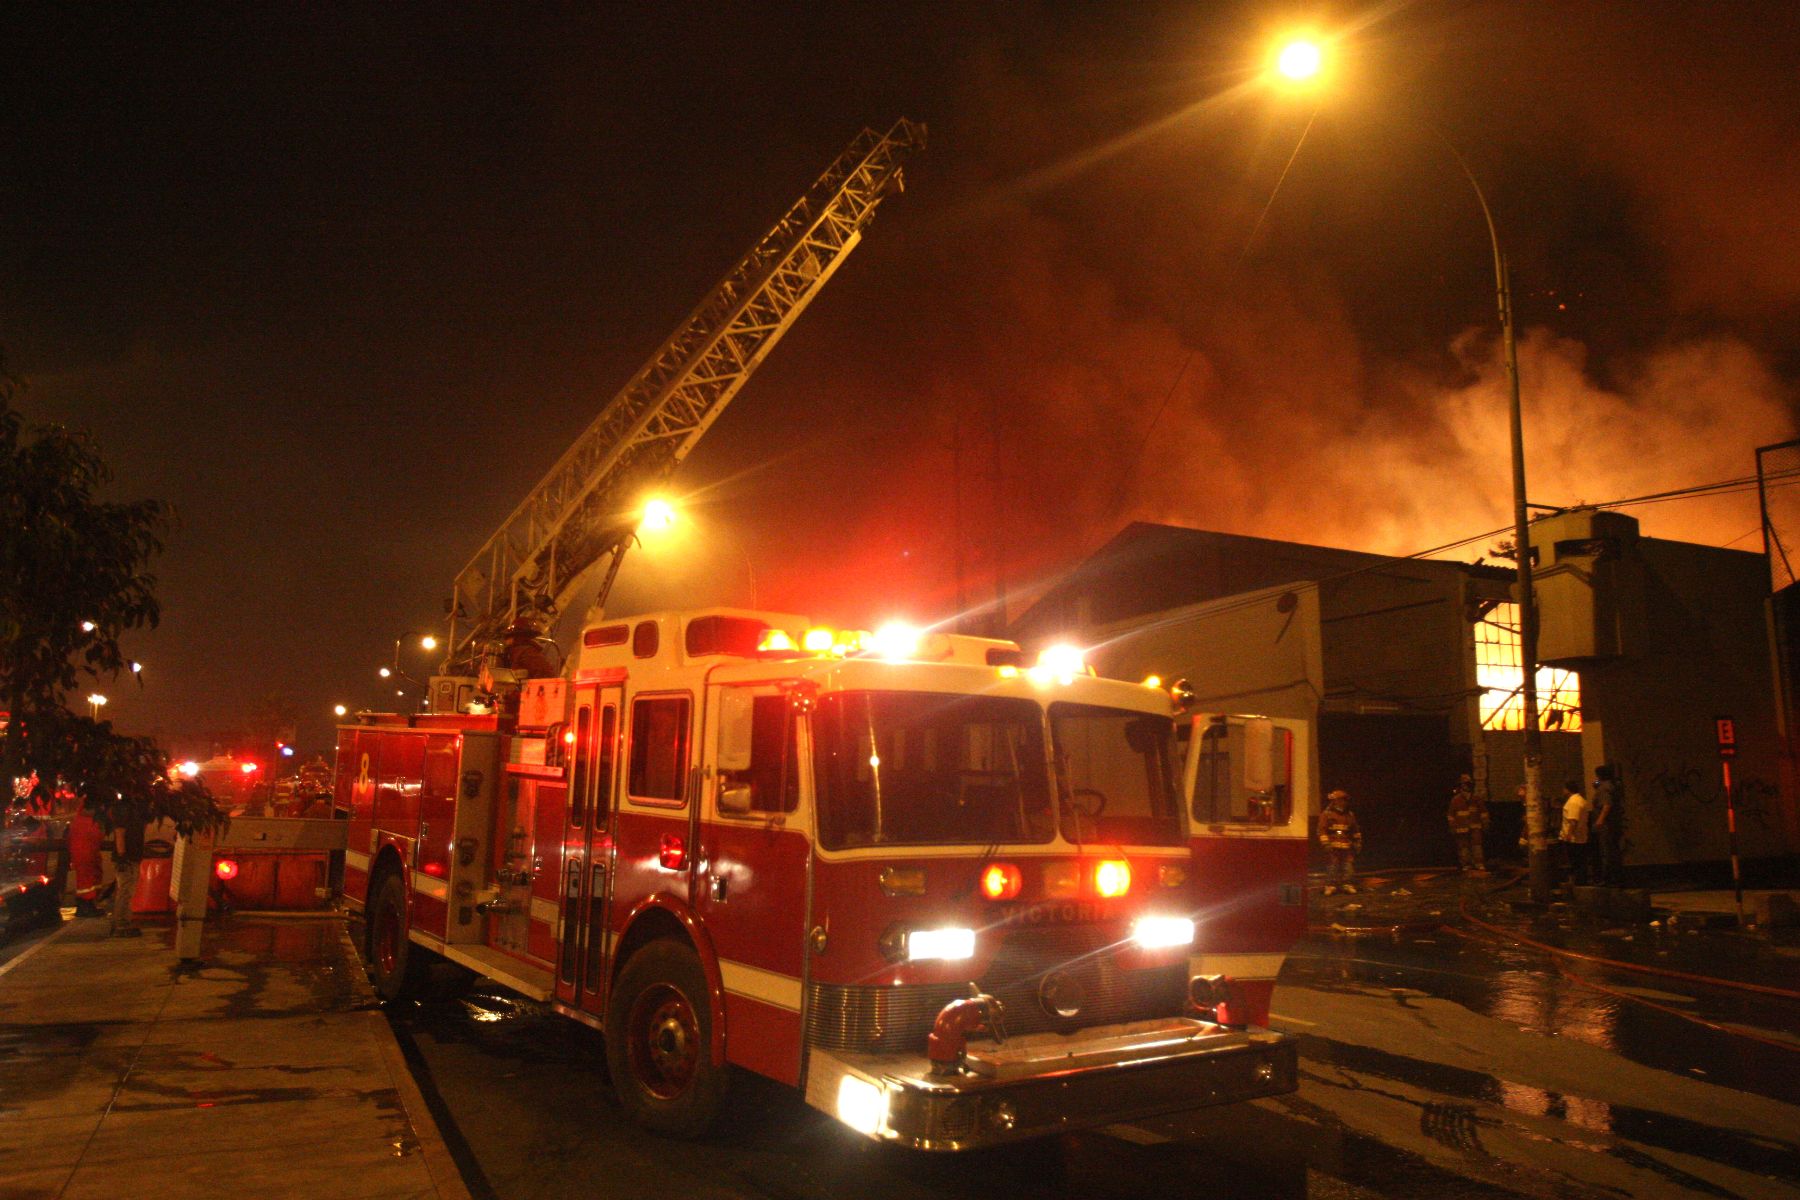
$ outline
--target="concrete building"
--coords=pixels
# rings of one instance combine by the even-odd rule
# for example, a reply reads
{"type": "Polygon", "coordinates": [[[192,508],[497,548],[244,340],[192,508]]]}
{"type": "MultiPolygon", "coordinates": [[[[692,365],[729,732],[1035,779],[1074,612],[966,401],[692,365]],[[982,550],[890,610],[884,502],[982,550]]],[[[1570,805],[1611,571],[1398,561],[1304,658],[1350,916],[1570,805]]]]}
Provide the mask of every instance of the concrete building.
{"type": "MultiPolygon", "coordinates": [[[[1013,634],[1030,645],[1066,637],[1093,648],[1092,659],[1105,674],[1190,679],[1205,710],[1308,717],[1319,722],[1317,777],[1324,788],[1346,787],[1364,828],[1367,866],[1454,863],[1444,810],[1458,773],[1469,771],[1493,802],[1489,852],[1515,853],[1524,813],[1517,797],[1522,753],[1521,673],[1511,565],[1386,558],[1352,551],[1139,522],[1128,527],[1058,583],[1015,622],[1013,634]]],[[[1622,774],[1627,817],[1626,864],[1637,868],[1723,859],[1725,831],[1713,737],[1715,715],[1737,719],[1745,855],[1775,857],[1795,853],[1791,803],[1775,785],[1775,742],[1761,556],[1641,537],[1630,517],[1590,512],[1557,515],[1533,525],[1544,613],[1539,685],[1547,794],[1609,762],[1622,774]]]]}
{"type": "Polygon", "coordinates": [[[1546,517],[1531,526],[1541,608],[1540,660],[1578,671],[1581,691],[1583,757],[1589,768],[1609,762],[1621,773],[1627,798],[1626,866],[1723,861],[1728,853],[1726,802],[1717,722],[1730,720],[1736,737],[1731,764],[1740,853],[1747,860],[1781,859],[1800,851],[1793,794],[1781,786],[1782,743],[1778,731],[1766,560],[1759,554],[1643,537],[1635,520],[1617,513],[1582,509],[1546,517]]]}

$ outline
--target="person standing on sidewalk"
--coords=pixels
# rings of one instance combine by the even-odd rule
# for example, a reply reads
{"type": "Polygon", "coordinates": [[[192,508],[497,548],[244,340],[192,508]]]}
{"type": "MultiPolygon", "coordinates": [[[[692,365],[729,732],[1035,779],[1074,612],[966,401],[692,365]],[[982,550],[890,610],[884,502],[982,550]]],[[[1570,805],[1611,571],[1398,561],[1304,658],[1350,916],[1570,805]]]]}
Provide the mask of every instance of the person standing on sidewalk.
{"type": "Polygon", "coordinates": [[[75,877],[75,908],[78,917],[98,917],[105,915],[99,903],[103,880],[102,859],[104,834],[83,800],[72,814],[69,825],[68,840],[72,866],[75,877]]]}
{"type": "Polygon", "coordinates": [[[1450,799],[1447,815],[1449,829],[1456,846],[1460,869],[1465,872],[1485,874],[1484,840],[1489,818],[1486,805],[1476,793],[1472,777],[1465,772],[1460,777],[1450,799]]]}
{"type": "Polygon", "coordinates": [[[1573,885],[1589,883],[1589,858],[1590,804],[1581,792],[1581,781],[1577,779],[1566,780],[1560,837],[1566,848],[1568,859],[1569,883],[1573,885]]]}
{"type": "Polygon", "coordinates": [[[142,821],[128,817],[114,832],[113,859],[116,873],[111,928],[111,935],[115,937],[134,937],[142,935],[142,931],[131,919],[132,902],[144,853],[145,827],[142,821]]]}
{"type": "Polygon", "coordinates": [[[1356,817],[1349,809],[1347,792],[1341,788],[1329,792],[1327,806],[1320,815],[1318,825],[1318,840],[1327,852],[1327,883],[1324,889],[1325,896],[1335,894],[1339,889],[1348,894],[1355,894],[1354,873],[1355,858],[1362,845],[1362,838],[1356,817]]]}
{"type": "Polygon", "coordinates": [[[1594,881],[1602,886],[1615,887],[1620,885],[1620,862],[1622,814],[1614,768],[1609,765],[1595,767],[1594,780],[1589,796],[1592,806],[1590,850],[1593,856],[1594,881]]]}

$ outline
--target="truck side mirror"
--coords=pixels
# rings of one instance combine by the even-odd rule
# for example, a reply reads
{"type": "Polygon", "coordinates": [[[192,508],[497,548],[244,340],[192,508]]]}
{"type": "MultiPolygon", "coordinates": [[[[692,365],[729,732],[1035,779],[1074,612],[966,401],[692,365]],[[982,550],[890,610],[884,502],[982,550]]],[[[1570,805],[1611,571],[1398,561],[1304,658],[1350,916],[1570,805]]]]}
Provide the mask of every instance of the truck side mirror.
{"type": "Polygon", "coordinates": [[[718,793],[717,805],[720,812],[735,815],[742,815],[750,812],[752,805],[752,790],[749,784],[726,781],[722,783],[718,793]]]}
{"type": "Polygon", "coordinates": [[[1243,788],[1250,793],[1267,793],[1274,785],[1274,722],[1267,718],[1249,718],[1244,721],[1243,760],[1243,788]]]}
{"type": "Polygon", "coordinates": [[[755,695],[748,689],[739,687],[727,687],[720,692],[719,727],[715,768],[721,775],[748,770],[751,764],[753,740],[755,695]]]}

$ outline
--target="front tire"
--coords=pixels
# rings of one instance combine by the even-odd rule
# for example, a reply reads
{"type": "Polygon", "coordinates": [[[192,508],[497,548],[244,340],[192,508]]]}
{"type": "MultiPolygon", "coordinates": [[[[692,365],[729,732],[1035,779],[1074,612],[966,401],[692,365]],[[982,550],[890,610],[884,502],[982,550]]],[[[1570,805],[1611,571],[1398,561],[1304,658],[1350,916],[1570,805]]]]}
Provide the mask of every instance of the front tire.
{"type": "Polygon", "coordinates": [[[712,1018],[705,976],[697,956],[688,946],[673,940],[658,940],[643,947],[625,963],[608,1004],[606,1052],[614,1087],[628,1115],[644,1127],[677,1137],[694,1138],[707,1132],[721,1111],[728,1080],[728,1068],[713,1063],[711,1054],[712,1018]]]}
{"type": "Polygon", "coordinates": [[[407,934],[406,889],[400,873],[390,872],[383,876],[368,911],[368,946],[371,976],[377,991],[384,999],[392,1001],[417,996],[425,984],[428,967],[425,952],[411,942],[407,934]]]}

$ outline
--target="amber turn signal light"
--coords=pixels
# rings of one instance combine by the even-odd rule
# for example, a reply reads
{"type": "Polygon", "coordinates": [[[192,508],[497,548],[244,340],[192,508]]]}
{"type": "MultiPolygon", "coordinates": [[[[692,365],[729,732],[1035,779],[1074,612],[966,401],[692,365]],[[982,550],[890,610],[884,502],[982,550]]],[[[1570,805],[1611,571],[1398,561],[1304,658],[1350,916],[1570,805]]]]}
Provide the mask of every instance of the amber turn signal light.
{"type": "Polygon", "coordinates": [[[981,891],[991,901],[1001,901],[1015,899],[1022,891],[1022,873],[1017,866],[1005,863],[993,863],[984,868],[981,877],[981,891]]]}
{"type": "Polygon", "coordinates": [[[1124,895],[1129,891],[1131,882],[1131,871],[1129,863],[1125,860],[1108,860],[1099,861],[1095,866],[1094,877],[1095,893],[1102,898],[1116,898],[1124,895]]]}

